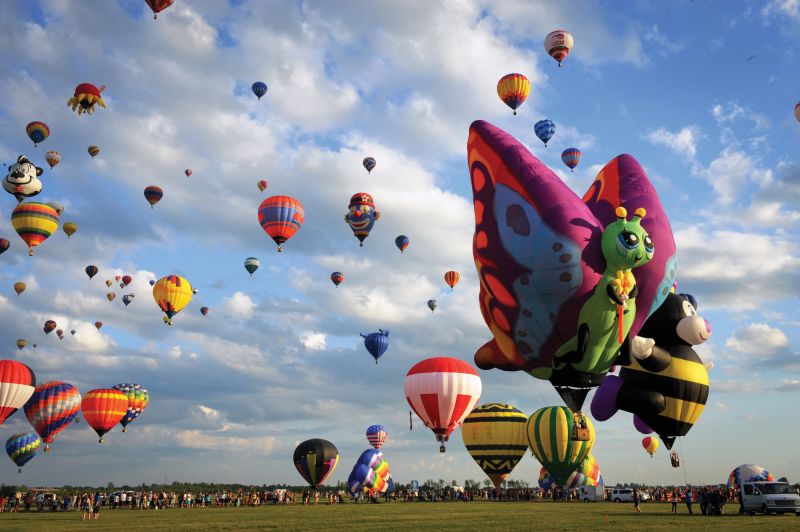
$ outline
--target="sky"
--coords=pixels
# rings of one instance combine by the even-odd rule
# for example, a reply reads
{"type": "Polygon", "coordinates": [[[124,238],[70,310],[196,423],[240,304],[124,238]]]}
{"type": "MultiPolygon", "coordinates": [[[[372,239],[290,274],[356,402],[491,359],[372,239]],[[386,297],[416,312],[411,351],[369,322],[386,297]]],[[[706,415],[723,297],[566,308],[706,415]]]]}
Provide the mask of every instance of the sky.
{"type": "MultiPolygon", "coordinates": [[[[800,229],[800,126],[792,112],[800,97],[800,4],[797,0],[634,2],[594,1],[344,1],[178,0],[155,20],[142,0],[16,0],[0,9],[0,160],[9,164],[23,153],[44,169],[41,200],[63,203],[62,221],[78,222],[78,234],[55,233],[30,256],[9,222],[16,198],[0,196],[0,233],[12,246],[0,259],[0,355],[30,364],[39,382],[62,379],[85,391],[127,381],[148,388],[152,403],[124,435],[116,428],[101,446],[85,421],[71,426],[18,474],[11,460],[0,460],[2,481],[34,485],[139,484],[178,480],[264,484],[302,482],[290,459],[297,443],[316,436],[329,439],[340,451],[340,462],[329,482],[344,481],[367,442],[363,433],[369,424],[386,424],[392,439],[383,449],[396,481],[484,479],[455,431],[445,455],[417,418],[410,432],[402,381],[411,365],[429,356],[453,356],[472,363],[475,351],[491,337],[478,308],[478,283],[472,252],[474,217],[466,154],[468,124],[482,118],[511,133],[581,195],[604,164],[620,153],[634,154],[653,181],[668,214],[678,249],[680,290],[694,294],[714,333],[697,351],[714,365],[707,408],[690,433],[676,444],[686,469],[672,469],[665,450],[649,458],[627,413],[597,425],[594,453],[608,485],[632,481],[656,484],[721,483],[738,464],[758,463],[777,476],[800,481],[800,428],[792,411],[800,396],[800,229]],[[305,206],[305,225],[279,252],[257,222],[257,206],[269,195],[292,195],[305,206]],[[170,326],[164,326],[148,280],[182,274],[200,291],[170,326]],[[382,216],[362,248],[342,219],[352,193],[371,193],[382,216]],[[531,81],[531,94],[515,117],[496,95],[496,80],[510,72],[521,72],[531,81]],[[81,81],[105,86],[106,109],[80,117],[65,104],[81,81]],[[559,27],[571,31],[576,44],[561,68],[543,50],[544,35],[559,27]],[[366,351],[359,333],[390,329],[390,347],[377,366],[366,351]],[[48,123],[52,135],[36,148],[26,136],[25,125],[35,119],[48,123]],[[533,124],[545,117],[557,123],[556,135],[546,149],[534,135],[533,124]],[[132,286],[109,303],[105,279],[133,274],[132,286]],[[560,162],[561,149],[579,147],[584,156],[573,174],[560,162]],[[152,210],[142,195],[145,185],[161,186],[165,196],[152,210]],[[454,292],[443,283],[443,272],[453,269],[462,273],[454,292]],[[52,170],[43,161],[46,150],[59,150],[64,160],[52,170]],[[41,329],[49,318],[67,332],[63,341],[41,329]],[[410,246],[401,256],[393,242],[398,233],[410,236],[410,246]],[[241,264],[252,255],[262,266],[251,278],[241,264]],[[260,101],[249,90],[257,79],[270,87],[260,101]],[[371,175],[360,165],[365,155],[377,158],[371,175]],[[338,289],[328,279],[332,270],[345,273],[338,289]],[[21,279],[28,289],[18,298],[11,286],[21,279]],[[101,272],[90,281],[83,270],[90,263],[101,272]],[[127,308],[120,301],[126,291],[137,295],[127,308]],[[94,160],[85,150],[92,143],[102,150],[94,160]],[[440,303],[432,314],[425,304],[431,297],[440,303]],[[30,343],[22,352],[14,346],[19,337],[30,343]],[[270,184],[263,194],[255,186],[261,178],[270,184]]],[[[525,374],[482,370],[481,402],[509,402],[528,414],[541,407],[562,404],[550,385],[525,374]]],[[[535,484],[540,465],[528,454],[509,477],[535,484]]],[[[20,411],[0,426],[0,438],[31,428],[20,411]]]]}

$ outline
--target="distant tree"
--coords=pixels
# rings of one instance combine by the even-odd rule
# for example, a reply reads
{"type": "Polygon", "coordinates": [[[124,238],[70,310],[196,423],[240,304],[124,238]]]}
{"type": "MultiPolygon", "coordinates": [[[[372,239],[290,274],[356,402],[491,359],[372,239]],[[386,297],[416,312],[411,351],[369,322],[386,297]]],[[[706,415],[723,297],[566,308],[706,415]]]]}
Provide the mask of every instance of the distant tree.
{"type": "Polygon", "coordinates": [[[112,482],[108,482],[107,486],[106,484],[106,489],[109,491],[113,491],[115,488],[114,483],[112,482]]]}
{"type": "Polygon", "coordinates": [[[488,489],[491,485],[492,484],[490,480],[487,478],[488,479],[484,479],[483,483],[484,487],[488,489]]]}
{"type": "Polygon", "coordinates": [[[456,480],[452,480],[451,485],[452,486],[454,486],[452,487],[458,486],[458,482],[456,480]]]}

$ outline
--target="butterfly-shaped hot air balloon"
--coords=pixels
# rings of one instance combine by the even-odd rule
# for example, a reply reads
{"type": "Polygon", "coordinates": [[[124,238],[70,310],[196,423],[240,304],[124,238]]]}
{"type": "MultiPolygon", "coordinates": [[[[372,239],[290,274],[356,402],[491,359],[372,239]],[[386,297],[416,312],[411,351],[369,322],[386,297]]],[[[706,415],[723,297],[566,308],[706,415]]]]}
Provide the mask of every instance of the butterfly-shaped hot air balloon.
{"type": "Polygon", "coordinates": [[[328,441],[323,439],[310,439],[299,444],[296,448],[293,454],[293,461],[296,468],[300,474],[312,488],[316,488],[323,484],[328,477],[332,474],[339,460],[339,454],[335,445],[328,441]]]}
{"type": "Polygon", "coordinates": [[[103,443],[103,436],[126,416],[128,409],[128,396],[120,390],[109,388],[104,389],[94,389],[87,392],[84,396],[81,403],[81,410],[83,417],[89,425],[97,434],[99,438],[99,443],[103,443]]]}
{"type": "Polygon", "coordinates": [[[348,213],[344,216],[344,220],[348,223],[354,235],[359,241],[361,247],[374,226],[375,222],[380,218],[380,213],[376,209],[374,201],[371,195],[360,191],[352,196],[348,208],[348,213]]]}
{"type": "Polygon", "coordinates": [[[36,384],[36,379],[34,374],[30,367],[20,362],[13,360],[0,360],[0,426],[10,416],[25,405],[34,392],[36,384]]]}
{"type": "Polygon", "coordinates": [[[562,62],[574,46],[574,40],[572,34],[564,30],[559,29],[549,33],[545,38],[544,43],[544,47],[548,54],[558,62],[558,66],[560,67],[562,62]]]}
{"type": "Polygon", "coordinates": [[[40,121],[35,121],[27,124],[26,127],[26,132],[29,137],[34,143],[35,147],[49,137],[50,133],[49,127],[44,123],[40,121]]]}
{"type": "Polygon", "coordinates": [[[19,467],[18,472],[22,473],[22,467],[35,456],[42,442],[41,438],[37,435],[33,433],[17,433],[9,437],[4,445],[9,458],[19,467]]]}
{"type": "Polygon", "coordinates": [[[363,159],[362,164],[366,170],[367,170],[369,174],[376,166],[376,159],[372,157],[367,157],[363,159]]]}
{"type": "Polygon", "coordinates": [[[256,95],[259,100],[267,93],[268,89],[267,84],[261,81],[257,81],[252,84],[251,91],[256,95]]]}
{"type": "Polygon", "coordinates": [[[366,431],[366,436],[370,444],[374,448],[378,450],[389,440],[389,433],[384,425],[370,425],[366,431]]]}
{"type": "Polygon", "coordinates": [[[530,89],[530,82],[524,75],[516,73],[512,73],[504,76],[498,81],[497,88],[498,95],[505,104],[513,110],[513,115],[517,114],[517,108],[522,105],[529,95],[530,89]]]}
{"type": "Polygon", "coordinates": [[[125,383],[114,385],[112,388],[121,392],[127,397],[127,409],[125,415],[119,422],[123,427],[123,432],[127,432],[127,425],[136,420],[149,403],[149,391],[139,384],[125,383]]]}
{"type": "Polygon", "coordinates": [[[146,200],[150,205],[152,209],[162,198],[164,194],[162,189],[157,186],[152,185],[148,186],[144,190],[144,196],[146,200]]]}
{"type": "Polygon", "coordinates": [[[410,242],[409,238],[405,235],[400,235],[396,237],[395,242],[396,247],[403,253],[408,247],[410,242]]]}
{"type": "Polygon", "coordinates": [[[646,317],[662,303],[674,280],[676,268],[675,246],[668,220],[656,192],[641,166],[631,155],[621,155],[609,162],[600,172],[582,200],[514,138],[492,125],[479,120],[471,125],[468,149],[476,216],[476,227],[473,250],[480,281],[479,305],[494,339],[478,350],[474,360],[481,369],[524,370],[535,377],[550,380],[568,406],[579,411],[589,390],[598,385],[621,353],[620,364],[630,356],[630,339],[638,333],[646,317]],[[631,221],[622,216],[627,208],[638,212],[631,221]]]}
{"type": "Polygon", "coordinates": [[[105,86],[98,87],[90,83],[81,83],[75,89],[73,96],[68,100],[67,105],[79,115],[85,114],[89,115],[93,113],[96,105],[106,108],[106,106],[102,98],[101,93],[105,90],[105,86]]]}
{"type": "Polygon", "coordinates": [[[590,420],[585,416],[580,416],[581,420],[589,434],[589,438],[579,439],[574,437],[575,426],[578,419],[571,410],[565,407],[554,407],[542,408],[533,413],[527,421],[526,430],[529,446],[535,457],[550,473],[557,484],[564,485],[569,477],[578,467],[588,455],[593,445],[595,436],[594,428],[590,420]]]}
{"type": "Polygon", "coordinates": [[[43,203],[33,202],[26,202],[18,205],[13,211],[11,217],[11,222],[13,227],[20,237],[27,245],[29,249],[29,255],[33,256],[35,247],[39,245],[50,236],[58,228],[59,218],[59,213],[51,206],[43,203]]]}
{"type": "Polygon", "coordinates": [[[273,196],[264,200],[260,205],[258,211],[258,221],[262,228],[274,241],[278,246],[278,251],[282,252],[282,245],[294,235],[304,223],[304,208],[300,202],[289,196],[273,196]]]}
{"type": "Polygon", "coordinates": [[[526,431],[527,416],[512,405],[499,403],[488,403],[475,408],[463,421],[461,433],[464,444],[468,452],[489,478],[496,488],[507,478],[528,450],[526,431]]]}
{"type": "Polygon", "coordinates": [[[404,390],[407,401],[415,413],[436,436],[436,441],[440,442],[440,452],[445,452],[444,443],[448,441],[450,434],[461,425],[464,419],[473,409],[480,397],[482,386],[481,380],[477,372],[473,367],[459,359],[448,357],[433,357],[421,361],[413,366],[406,375],[404,382],[404,390]]]}
{"type": "Polygon", "coordinates": [[[152,11],[154,15],[154,20],[157,19],[157,14],[161,12],[173,4],[174,0],[145,0],[145,1],[152,11]]]}
{"type": "Polygon", "coordinates": [[[548,142],[553,136],[555,132],[555,123],[548,119],[544,119],[535,123],[534,128],[535,135],[543,142],[546,148],[548,142]]]}
{"type": "Polygon", "coordinates": [[[28,420],[45,444],[45,452],[49,451],[49,444],[53,443],[56,436],[70,424],[77,414],[81,406],[81,396],[76,387],[68,383],[57,381],[51,381],[36,386],[32,396],[24,406],[25,414],[28,420]]]}
{"type": "Polygon", "coordinates": [[[333,272],[331,275],[331,280],[335,286],[337,286],[343,282],[344,278],[344,277],[343,273],[339,272],[333,272]]]}
{"type": "Polygon", "coordinates": [[[193,294],[193,290],[189,281],[184,278],[177,275],[169,275],[158,280],[153,287],[153,295],[154,299],[165,315],[164,320],[168,325],[172,325],[172,318],[186,306],[192,298],[193,294]]]}
{"type": "Polygon", "coordinates": [[[367,334],[360,334],[364,339],[364,344],[369,353],[373,356],[377,365],[378,359],[385,353],[389,345],[389,331],[380,329],[379,332],[375,332],[367,334]]]}
{"type": "Polygon", "coordinates": [[[573,171],[576,166],[578,165],[582,154],[580,150],[576,148],[568,148],[562,152],[561,157],[563,163],[573,171]]]}

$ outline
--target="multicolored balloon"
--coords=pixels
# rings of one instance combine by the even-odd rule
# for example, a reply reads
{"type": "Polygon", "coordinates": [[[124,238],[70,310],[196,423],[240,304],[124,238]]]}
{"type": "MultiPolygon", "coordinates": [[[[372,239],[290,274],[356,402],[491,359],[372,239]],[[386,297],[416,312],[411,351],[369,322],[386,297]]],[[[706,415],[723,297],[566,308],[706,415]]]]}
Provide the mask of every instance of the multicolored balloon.
{"type": "Polygon", "coordinates": [[[278,251],[282,252],[282,244],[292,237],[304,223],[304,208],[300,202],[289,196],[273,196],[264,200],[260,205],[258,211],[258,220],[262,228],[274,241],[278,246],[278,251]]]}
{"type": "Polygon", "coordinates": [[[389,331],[380,329],[379,332],[370,333],[366,335],[362,333],[361,335],[364,339],[364,344],[369,353],[374,357],[376,365],[378,363],[378,359],[385,353],[389,345],[389,331]]]}
{"type": "Polygon", "coordinates": [[[497,88],[498,95],[505,104],[513,110],[513,115],[517,114],[517,108],[523,104],[529,95],[530,89],[530,82],[524,75],[516,73],[512,73],[504,76],[498,81],[497,88]]]}
{"type": "Polygon", "coordinates": [[[344,216],[344,220],[348,223],[354,235],[359,241],[361,246],[363,246],[363,240],[367,238],[375,223],[380,217],[380,213],[376,210],[374,201],[371,195],[360,191],[352,196],[348,208],[348,213],[344,216]]]}
{"type": "Polygon", "coordinates": [[[22,282],[15,282],[13,286],[14,291],[16,292],[18,296],[25,291],[26,287],[26,283],[22,282]]]}
{"type": "Polygon", "coordinates": [[[590,452],[583,461],[567,480],[566,487],[570,489],[576,489],[582,486],[604,486],[604,481],[600,469],[593,455],[590,452]]]}
{"type": "Polygon", "coordinates": [[[20,362],[13,360],[0,360],[0,425],[2,425],[6,419],[26,404],[34,392],[36,384],[36,379],[34,374],[30,367],[20,362]]]}
{"type": "Polygon", "coordinates": [[[75,89],[73,96],[68,100],[67,105],[75,112],[79,115],[86,113],[87,115],[92,114],[96,105],[107,108],[102,98],[101,93],[107,88],[104,86],[98,87],[90,83],[81,83],[75,89]]]}
{"type": "Polygon", "coordinates": [[[477,371],[470,365],[458,359],[449,357],[434,357],[420,361],[411,368],[404,379],[404,390],[407,401],[415,413],[436,436],[436,441],[440,442],[440,452],[445,452],[444,443],[448,441],[450,433],[461,425],[464,419],[473,409],[480,398],[482,383],[477,371]]]}
{"type": "Polygon", "coordinates": [[[50,381],[37,386],[28,402],[24,406],[25,416],[46,445],[45,452],[49,451],[49,444],[53,443],[56,436],[70,424],[77,414],[81,406],[81,396],[76,387],[68,383],[59,381],[50,381]]]}
{"type": "Polygon", "coordinates": [[[50,133],[49,127],[44,123],[40,121],[34,121],[26,124],[26,133],[30,139],[34,142],[35,147],[49,137],[50,133]]]}
{"type": "Polygon", "coordinates": [[[262,192],[268,188],[268,182],[265,180],[261,180],[257,182],[257,188],[258,188],[260,192],[262,192]]]}
{"type": "Polygon", "coordinates": [[[548,54],[558,62],[558,66],[560,67],[562,62],[574,46],[574,40],[572,34],[564,30],[556,30],[546,35],[544,42],[544,47],[548,54]]]}
{"type": "Polygon", "coordinates": [[[437,300],[435,299],[429,299],[427,303],[428,308],[433,312],[437,307],[437,300]]]}
{"type": "Polygon", "coordinates": [[[408,247],[410,242],[409,238],[405,235],[400,235],[395,238],[395,243],[398,249],[403,253],[408,247]]]}
{"type": "Polygon", "coordinates": [[[574,172],[574,168],[578,165],[582,154],[580,150],[576,148],[568,148],[562,152],[561,157],[564,164],[568,167],[574,172]]]}
{"type": "Polygon", "coordinates": [[[151,205],[151,209],[161,200],[164,194],[162,189],[157,186],[152,185],[148,186],[144,189],[144,196],[147,202],[151,205]]]}
{"type": "Polygon", "coordinates": [[[53,320],[47,320],[44,324],[43,329],[46,335],[47,334],[48,334],[57,328],[57,323],[53,320]]]}
{"type": "Polygon", "coordinates": [[[254,257],[249,257],[244,260],[244,267],[251,277],[260,266],[260,260],[254,257]]]}
{"type": "Polygon", "coordinates": [[[60,215],[64,210],[64,206],[58,202],[54,201],[52,201],[47,203],[47,205],[51,207],[60,215]]]}
{"type": "Polygon", "coordinates": [[[10,247],[10,243],[7,239],[3,238],[0,238],[0,255],[1,255],[7,251],[10,247]]]}
{"type": "Polygon", "coordinates": [[[363,159],[362,164],[366,170],[367,170],[369,174],[376,166],[376,159],[372,157],[367,157],[363,159]]]}
{"type": "Polygon", "coordinates": [[[35,247],[39,245],[50,236],[58,228],[59,218],[59,214],[52,206],[45,204],[36,202],[20,203],[12,212],[11,221],[13,227],[22,240],[27,244],[29,251],[29,256],[33,256],[35,247]]]}
{"type": "Polygon", "coordinates": [[[528,450],[526,431],[527,416],[512,405],[500,403],[488,403],[475,408],[463,421],[461,433],[464,444],[468,452],[491,481],[497,489],[513,470],[528,450]]]}
{"type": "Polygon", "coordinates": [[[730,474],[728,478],[727,485],[728,489],[732,489],[737,490],[741,488],[743,482],[768,481],[774,481],[775,479],[767,470],[760,466],[751,464],[737,466],[730,474]]]}
{"type": "Polygon", "coordinates": [[[659,446],[659,439],[653,436],[648,436],[642,439],[642,446],[648,454],[652,457],[658,448],[659,446]]]}
{"type": "Polygon", "coordinates": [[[339,454],[335,445],[328,441],[323,439],[311,439],[303,442],[297,446],[293,454],[293,461],[296,468],[300,474],[313,489],[323,484],[328,477],[332,474],[339,460],[339,454]]]}
{"type": "Polygon", "coordinates": [[[146,3],[150,8],[154,14],[154,20],[157,19],[157,14],[164,10],[173,4],[174,0],[145,0],[146,3]]]}
{"type": "Polygon", "coordinates": [[[569,477],[587,457],[593,445],[595,437],[595,431],[590,419],[586,416],[582,416],[590,435],[587,441],[573,439],[572,434],[577,420],[570,408],[553,406],[542,408],[533,413],[528,420],[526,429],[529,446],[537,460],[549,471],[558,485],[565,485],[569,477]]]}
{"type": "Polygon", "coordinates": [[[193,294],[193,290],[189,281],[184,278],[177,275],[169,275],[158,280],[153,287],[153,298],[165,315],[164,320],[168,325],[172,325],[172,318],[186,306],[192,298],[193,294]]]}
{"type": "Polygon", "coordinates": [[[555,483],[553,478],[550,474],[545,467],[541,467],[540,470],[538,480],[538,484],[540,488],[546,491],[551,489],[555,483]]]}
{"type": "Polygon", "coordinates": [[[535,123],[534,128],[535,135],[544,143],[545,147],[547,147],[547,143],[553,136],[555,132],[555,123],[548,119],[544,119],[535,123]]]}
{"type": "Polygon", "coordinates": [[[259,100],[267,93],[268,89],[267,84],[261,81],[256,81],[258,82],[253,83],[251,88],[252,92],[256,95],[259,100]]]}
{"type": "Polygon", "coordinates": [[[90,155],[93,159],[94,158],[100,153],[100,149],[98,146],[94,145],[90,145],[89,147],[88,145],[87,151],[90,155]]]}
{"type": "Polygon", "coordinates": [[[77,232],[78,228],[78,227],[77,223],[73,222],[66,222],[62,225],[62,229],[69,239],[71,236],[77,232]]]}
{"type": "Polygon", "coordinates": [[[149,391],[139,384],[125,383],[114,385],[112,388],[121,392],[127,397],[127,410],[124,416],[119,422],[123,427],[123,432],[127,432],[127,425],[135,420],[149,404],[149,391]]]}
{"type": "Polygon", "coordinates": [[[344,277],[343,273],[339,272],[333,272],[331,275],[331,280],[335,286],[337,286],[343,282],[344,278],[344,277]]]}
{"type": "Polygon", "coordinates": [[[363,452],[359,457],[347,481],[349,492],[353,495],[359,492],[385,493],[393,491],[394,485],[388,463],[384,458],[382,453],[375,449],[370,449],[363,452]]]}
{"type": "Polygon", "coordinates": [[[61,154],[56,151],[53,150],[46,152],[45,157],[46,161],[49,165],[51,169],[53,168],[61,162],[62,158],[61,154]]]}
{"type": "Polygon", "coordinates": [[[99,270],[98,269],[95,265],[89,265],[85,268],[85,272],[90,279],[91,279],[97,274],[99,270]]]}
{"type": "Polygon", "coordinates": [[[366,437],[372,447],[378,450],[389,440],[389,434],[384,425],[370,425],[366,431],[366,437]]]}
{"type": "Polygon", "coordinates": [[[126,416],[128,409],[128,396],[121,391],[113,388],[89,390],[83,398],[81,405],[81,410],[83,417],[89,425],[97,434],[99,438],[99,443],[103,443],[103,436],[126,416]]]}
{"type": "Polygon", "coordinates": [[[18,472],[22,473],[22,467],[35,456],[42,442],[41,438],[37,435],[33,433],[18,433],[9,437],[5,444],[6,451],[9,457],[19,468],[18,472]]]}
{"type": "Polygon", "coordinates": [[[444,274],[444,279],[447,285],[451,287],[451,291],[453,290],[455,285],[459,282],[460,274],[456,271],[449,271],[444,274]]]}

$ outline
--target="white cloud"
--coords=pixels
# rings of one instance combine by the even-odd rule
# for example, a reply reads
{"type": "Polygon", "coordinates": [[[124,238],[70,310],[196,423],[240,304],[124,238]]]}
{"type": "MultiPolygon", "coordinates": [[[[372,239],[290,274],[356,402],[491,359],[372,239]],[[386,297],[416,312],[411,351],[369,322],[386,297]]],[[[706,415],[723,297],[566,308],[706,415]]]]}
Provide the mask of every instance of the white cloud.
{"type": "Polygon", "coordinates": [[[224,298],[220,311],[240,320],[246,320],[251,317],[256,306],[255,302],[247,295],[242,292],[237,291],[232,296],[224,298]]]}
{"type": "Polygon", "coordinates": [[[307,331],[300,334],[300,341],[306,348],[312,351],[322,351],[326,349],[326,333],[307,331]]]}
{"type": "Polygon", "coordinates": [[[763,323],[751,323],[745,327],[736,331],[726,342],[726,347],[739,353],[744,355],[757,356],[763,356],[773,354],[778,350],[786,348],[789,344],[788,339],[783,331],[779,329],[763,323]]]}
{"type": "Polygon", "coordinates": [[[766,18],[787,18],[796,22],[800,22],[800,0],[772,0],[762,8],[761,14],[766,18]]]}
{"type": "Polygon", "coordinates": [[[697,144],[701,136],[701,130],[696,126],[687,126],[675,133],[671,132],[664,128],[659,128],[647,133],[646,137],[652,144],[665,146],[677,154],[686,158],[688,162],[694,161],[697,154],[697,144]]]}
{"type": "Polygon", "coordinates": [[[663,57],[677,53],[685,49],[685,44],[674,40],[664,35],[659,29],[658,25],[653,25],[644,35],[644,40],[652,45],[656,48],[656,52],[663,57]]]}

